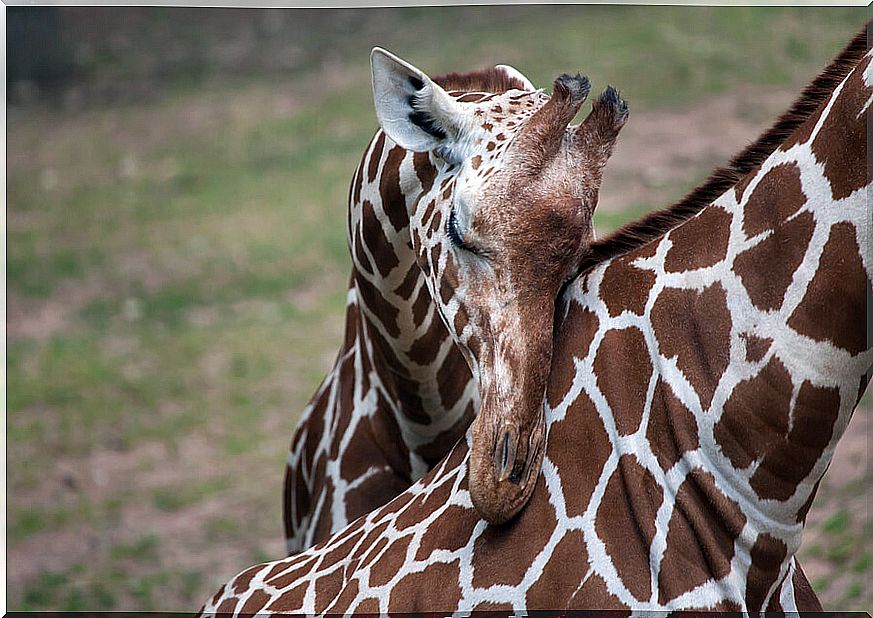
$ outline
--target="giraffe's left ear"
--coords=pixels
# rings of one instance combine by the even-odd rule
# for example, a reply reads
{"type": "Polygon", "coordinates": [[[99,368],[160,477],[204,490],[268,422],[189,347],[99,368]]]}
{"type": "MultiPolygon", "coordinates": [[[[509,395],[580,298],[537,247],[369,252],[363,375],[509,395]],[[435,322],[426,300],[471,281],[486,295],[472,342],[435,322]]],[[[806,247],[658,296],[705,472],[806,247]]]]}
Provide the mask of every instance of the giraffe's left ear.
{"type": "Polygon", "coordinates": [[[418,152],[430,151],[439,148],[444,151],[450,151],[462,138],[462,128],[464,124],[464,112],[460,104],[420,70],[383,49],[376,47],[371,53],[372,82],[376,114],[382,129],[392,140],[405,149],[418,152]]]}

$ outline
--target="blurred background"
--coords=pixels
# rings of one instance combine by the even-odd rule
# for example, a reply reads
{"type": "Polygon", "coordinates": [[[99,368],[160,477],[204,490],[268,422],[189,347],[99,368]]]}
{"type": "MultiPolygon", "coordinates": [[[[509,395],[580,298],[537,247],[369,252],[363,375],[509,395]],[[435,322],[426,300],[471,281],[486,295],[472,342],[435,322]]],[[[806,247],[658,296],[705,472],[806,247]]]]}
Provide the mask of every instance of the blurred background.
{"type": "MultiPolygon", "coordinates": [[[[585,71],[597,91],[612,82],[630,103],[632,115],[609,167],[595,220],[600,233],[679,197],[762,131],[849,40],[868,17],[865,9],[557,6],[313,10],[146,8],[7,8],[7,390],[8,610],[195,610],[225,579],[252,563],[282,556],[281,489],[286,450],[298,415],[332,362],[340,343],[349,262],[344,227],[348,183],[376,125],[369,86],[368,52],[374,44],[386,47],[432,74],[509,62],[544,87],[563,71],[585,71]]],[[[800,556],[827,609],[870,609],[873,604],[873,523],[868,506],[873,478],[867,454],[871,412],[868,392],[819,491],[800,556]]]]}

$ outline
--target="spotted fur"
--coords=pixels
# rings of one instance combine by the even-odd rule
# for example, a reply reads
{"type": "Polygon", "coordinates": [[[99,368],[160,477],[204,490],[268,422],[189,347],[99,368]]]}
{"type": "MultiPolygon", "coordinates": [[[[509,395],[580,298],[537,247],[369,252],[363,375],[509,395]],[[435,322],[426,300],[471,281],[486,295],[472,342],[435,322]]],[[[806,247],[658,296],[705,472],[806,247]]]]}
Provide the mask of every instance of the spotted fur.
{"type": "Polygon", "coordinates": [[[869,246],[873,225],[867,205],[866,126],[873,90],[870,47],[792,135],[747,175],[684,223],[622,254],[594,265],[568,287],[560,302],[547,398],[548,445],[537,487],[527,508],[506,526],[488,526],[472,508],[467,482],[470,436],[429,474],[395,499],[298,556],[253,567],[227,583],[204,607],[204,613],[508,610],[548,608],[794,610],[816,603],[794,560],[809,505],[866,381],[873,357],[863,318],[873,276],[869,246]],[[790,263],[799,263],[780,292],[756,303],[755,290],[768,271],[785,263],[738,259],[788,229],[780,245],[790,263]],[[622,269],[644,273],[623,282],[606,276],[620,259],[622,269]],[[644,390],[642,411],[625,388],[644,390]],[[712,249],[708,239],[721,237],[727,227],[727,243],[712,249]],[[623,367],[614,369],[605,358],[628,358],[623,367]],[[799,191],[774,192],[767,187],[796,187],[799,191]],[[625,292],[641,280],[647,290],[625,292]],[[682,228],[698,225],[700,234],[691,234],[682,228]]]}

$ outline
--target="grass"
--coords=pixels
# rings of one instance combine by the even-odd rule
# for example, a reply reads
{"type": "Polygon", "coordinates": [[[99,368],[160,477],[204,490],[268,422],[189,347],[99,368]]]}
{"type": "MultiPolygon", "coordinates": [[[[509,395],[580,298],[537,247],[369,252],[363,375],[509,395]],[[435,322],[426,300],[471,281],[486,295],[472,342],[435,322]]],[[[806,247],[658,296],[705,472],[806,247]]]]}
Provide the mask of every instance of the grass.
{"type": "MultiPolygon", "coordinates": [[[[9,307],[7,354],[8,541],[11,558],[28,560],[28,570],[10,576],[8,604],[12,610],[192,610],[237,568],[281,553],[280,495],[282,466],[295,419],[329,366],[340,340],[349,260],[345,239],[345,201],[352,172],[375,127],[366,63],[370,46],[382,44],[433,74],[501,62],[513,64],[544,87],[560,72],[583,69],[598,89],[613,81],[636,111],[693,105],[738,86],[797,90],[841,47],[865,18],[855,9],[756,9],[530,6],[387,10],[332,14],[304,13],[295,28],[298,63],[285,73],[248,72],[217,79],[208,63],[219,38],[209,41],[210,24],[185,29],[184,19],[144,22],[143,35],[154,46],[160,25],[174,22],[172,40],[193,59],[165,79],[153,76],[139,54],[93,47],[82,80],[156,79],[157,95],[115,106],[99,105],[70,110],[47,107],[18,108],[9,126],[7,276],[9,307]],[[356,24],[359,36],[347,37],[344,19],[356,24]]],[[[609,229],[655,206],[638,202],[619,212],[598,212],[597,226],[609,229]]],[[[869,570],[869,553],[843,559],[857,569],[869,570]]],[[[698,179],[687,177],[670,190],[677,196],[698,179]]]]}

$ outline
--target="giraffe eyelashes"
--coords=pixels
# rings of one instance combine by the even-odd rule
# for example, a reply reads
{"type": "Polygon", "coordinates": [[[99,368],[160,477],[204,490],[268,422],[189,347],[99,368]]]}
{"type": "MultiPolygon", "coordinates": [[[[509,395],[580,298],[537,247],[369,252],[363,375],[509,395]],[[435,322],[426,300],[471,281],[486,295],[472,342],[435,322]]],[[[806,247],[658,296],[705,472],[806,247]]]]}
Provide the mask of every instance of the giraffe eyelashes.
{"type": "Polygon", "coordinates": [[[481,257],[487,257],[486,252],[480,248],[466,243],[462,235],[457,228],[456,212],[453,207],[446,222],[445,231],[453,245],[461,249],[481,257]]]}

